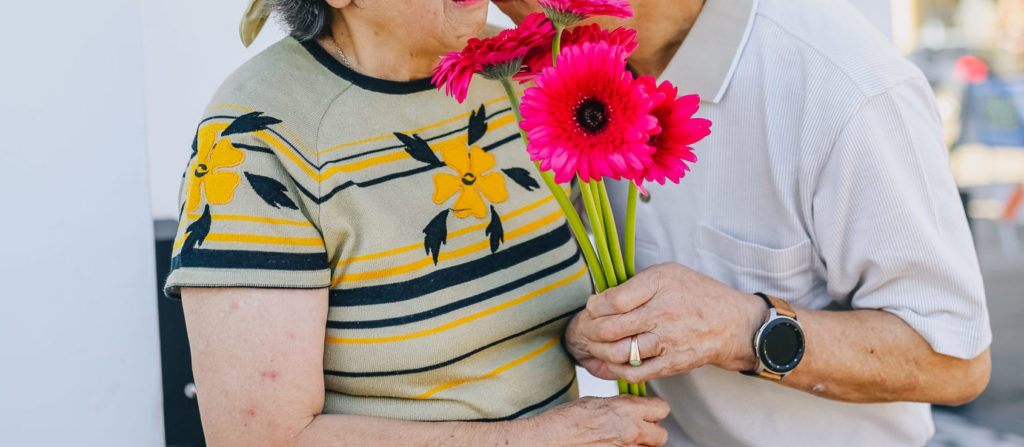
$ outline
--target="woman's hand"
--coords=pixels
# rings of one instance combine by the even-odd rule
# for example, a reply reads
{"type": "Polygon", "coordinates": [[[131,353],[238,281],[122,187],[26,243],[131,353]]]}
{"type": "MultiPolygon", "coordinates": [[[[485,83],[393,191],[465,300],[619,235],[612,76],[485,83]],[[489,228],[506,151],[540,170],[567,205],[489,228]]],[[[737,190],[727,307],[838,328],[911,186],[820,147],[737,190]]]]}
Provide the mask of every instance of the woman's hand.
{"type": "Polygon", "coordinates": [[[669,405],[660,399],[624,395],[610,398],[599,398],[587,397],[561,405],[531,419],[530,433],[524,435],[536,440],[530,445],[558,446],[661,446],[667,442],[667,432],[657,424],[669,414],[669,405]]]}

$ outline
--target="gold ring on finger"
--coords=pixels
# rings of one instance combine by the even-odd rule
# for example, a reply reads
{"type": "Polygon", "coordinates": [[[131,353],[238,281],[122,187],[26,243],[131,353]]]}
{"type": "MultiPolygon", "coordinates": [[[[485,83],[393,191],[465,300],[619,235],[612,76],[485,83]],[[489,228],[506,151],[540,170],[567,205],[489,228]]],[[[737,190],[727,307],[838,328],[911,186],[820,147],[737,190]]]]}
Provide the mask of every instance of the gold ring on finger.
{"type": "Polygon", "coordinates": [[[642,365],[642,360],[639,352],[638,339],[638,335],[634,335],[631,340],[630,346],[630,350],[629,361],[630,365],[637,367],[642,365]]]}

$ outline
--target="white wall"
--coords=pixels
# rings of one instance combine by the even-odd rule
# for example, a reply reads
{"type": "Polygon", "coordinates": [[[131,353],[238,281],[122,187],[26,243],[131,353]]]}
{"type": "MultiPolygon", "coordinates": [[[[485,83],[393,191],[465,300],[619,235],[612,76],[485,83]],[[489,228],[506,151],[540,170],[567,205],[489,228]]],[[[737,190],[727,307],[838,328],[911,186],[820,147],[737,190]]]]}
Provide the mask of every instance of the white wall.
{"type": "Polygon", "coordinates": [[[145,53],[145,104],[152,210],[155,218],[176,219],[179,183],[187,160],[196,126],[208,102],[220,84],[234,69],[266,47],[284,36],[277,22],[269,21],[255,42],[247,49],[241,44],[238,34],[238,24],[249,0],[143,0],[143,42],[145,53]]]}
{"type": "Polygon", "coordinates": [[[0,219],[0,446],[162,446],[163,432],[151,215],[149,205],[144,129],[141,9],[137,0],[77,1],[6,1],[0,21],[3,68],[0,72],[0,129],[4,137],[0,149],[2,212],[0,219]]]}

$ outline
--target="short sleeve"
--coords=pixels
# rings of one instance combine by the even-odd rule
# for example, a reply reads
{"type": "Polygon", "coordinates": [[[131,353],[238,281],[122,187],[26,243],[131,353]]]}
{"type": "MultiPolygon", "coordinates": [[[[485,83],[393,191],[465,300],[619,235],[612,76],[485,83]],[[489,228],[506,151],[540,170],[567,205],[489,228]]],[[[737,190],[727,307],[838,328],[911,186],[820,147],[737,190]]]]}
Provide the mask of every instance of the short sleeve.
{"type": "Polygon", "coordinates": [[[182,287],[321,288],[329,286],[330,275],[325,246],[318,222],[319,208],[314,196],[316,177],[315,166],[301,148],[290,146],[283,136],[279,119],[259,113],[226,114],[222,112],[203,120],[193,141],[192,152],[183,177],[180,195],[180,218],[172,253],[171,270],[165,286],[165,294],[176,299],[182,287]]]}
{"type": "Polygon", "coordinates": [[[879,309],[898,315],[925,338],[937,353],[966,359],[978,356],[992,341],[982,279],[973,243],[959,195],[950,172],[947,149],[941,138],[941,126],[927,82],[914,78],[870,99],[850,119],[821,169],[813,199],[813,230],[827,273],[828,290],[833,300],[858,309],[879,309]]]}

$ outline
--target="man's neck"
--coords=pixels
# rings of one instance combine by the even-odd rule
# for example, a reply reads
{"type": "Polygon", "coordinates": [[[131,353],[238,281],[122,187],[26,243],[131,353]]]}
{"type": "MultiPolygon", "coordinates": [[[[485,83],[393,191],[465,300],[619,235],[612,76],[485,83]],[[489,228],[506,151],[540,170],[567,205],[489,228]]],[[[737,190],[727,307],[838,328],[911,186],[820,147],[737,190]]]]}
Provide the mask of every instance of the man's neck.
{"type": "Polygon", "coordinates": [[[639,46],[629,59],[630,67],[639,75],[649,75],[658,78],[667,67],[696,21],[705,0],[646,0],[635,4],[634,11],[636,16],[632,24],[637,27],[639,46]]]}

